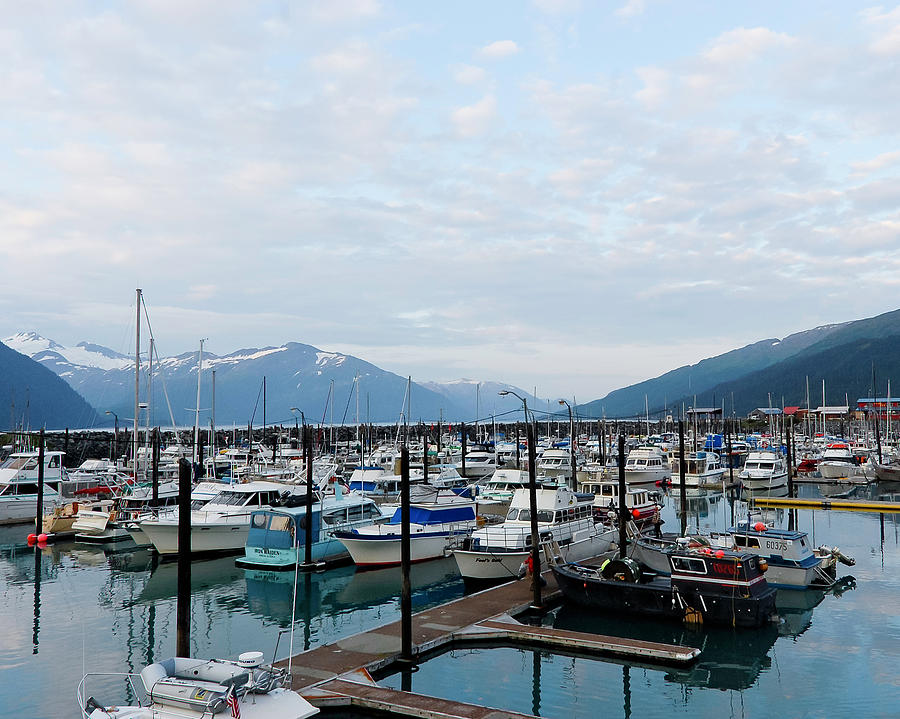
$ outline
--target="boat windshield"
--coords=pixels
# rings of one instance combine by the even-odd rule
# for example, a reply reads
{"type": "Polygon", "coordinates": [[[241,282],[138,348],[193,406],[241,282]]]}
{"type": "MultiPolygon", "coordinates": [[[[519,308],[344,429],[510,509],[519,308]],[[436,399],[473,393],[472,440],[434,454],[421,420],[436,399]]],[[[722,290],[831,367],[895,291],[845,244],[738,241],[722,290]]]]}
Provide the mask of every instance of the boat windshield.
{"type": "Polygon", "coordinates": [[[0,469],[32,469],[37,467],[37,459],[33,457],[10,457],[1,464],[0,465],[0,469]]]}
{"type": "MultiPolygon", "coordinates": [[[[530,509],[520,509],[512,508],[507,515],[507,520],[530,521],[531,519],[531,513],[530,509]]],[[[537,521],[540,523],[549,523],[553,521],[553,511],[539,510],[537,514],[537,521]]]]}
{"type": "Polygon", "coordinates": [[[213,503],[219,505],[241,506],[247,503],[248,499],[253,496],[251,493],[243,493],[227,491],[222,491],[216,497],[213,503]]]}

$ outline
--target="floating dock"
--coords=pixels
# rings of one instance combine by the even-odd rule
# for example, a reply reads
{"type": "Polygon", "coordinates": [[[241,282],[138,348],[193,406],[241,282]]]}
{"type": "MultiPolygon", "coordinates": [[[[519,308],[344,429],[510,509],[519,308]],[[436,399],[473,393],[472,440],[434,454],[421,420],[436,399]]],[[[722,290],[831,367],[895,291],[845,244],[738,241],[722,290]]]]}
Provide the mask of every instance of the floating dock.
{"type": "Polygon", "coordinates": [[[843,510],[890,513],[900,513],[900,502],[865,500],[867,499],[822,498],[767,498],[761,497],[752,499],[756,505],[763,507],[802,508],[812,509],[843,510]]]}
{"type": "MultiPolygon", "coordinates": [[[[523,624],[512,618],[529,610],[533,599],[530,582],[521,579],[482,591],[418,613],[412,617],[413,655],[420,661],[431,655],[460,646],[534,646],[565,654],[599,656],[653,666],[682,666],[695,662],[701,651],[696,648],[597,635],[523,624]]],[[[437,719],[454,717],[477,719],[519,718],[525,715],[380,687],[371,682],[370,675],[400,664],[401,640],[401,623],[397,621],[296,655],[291,660],[292,687],[316,706],[352,706],[386,710],[396,715],[437,719]]],[[[555,602],[560,596],[551,572],[545,572],[544,604],[555,602]]],[[[278,663],[286,667],[287,659],[278,663]]]]}

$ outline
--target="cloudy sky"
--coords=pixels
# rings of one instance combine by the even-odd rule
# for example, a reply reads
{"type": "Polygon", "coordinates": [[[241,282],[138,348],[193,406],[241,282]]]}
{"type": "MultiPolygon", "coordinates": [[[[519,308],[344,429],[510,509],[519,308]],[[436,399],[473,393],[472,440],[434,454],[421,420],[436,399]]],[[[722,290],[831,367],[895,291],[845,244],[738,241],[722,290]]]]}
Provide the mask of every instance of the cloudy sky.
{"type": "Polygon", "coordinates": [[[161,354],[194,350],[202,336],[213,353],[295,341],[351,353],[416,380],[496,379],[585,402],[621,385],[760,339],[897,309],[900,277],[900,79],[900,7],[822,1],[733,3],[642,0],[431,3],[343,0],[314,3],[151,0],[127,2],[1,2],[0,145],[0,337],[32,329],[67,345],[86,340],[129,352],[135,287],[143,287],[161,354]]]}

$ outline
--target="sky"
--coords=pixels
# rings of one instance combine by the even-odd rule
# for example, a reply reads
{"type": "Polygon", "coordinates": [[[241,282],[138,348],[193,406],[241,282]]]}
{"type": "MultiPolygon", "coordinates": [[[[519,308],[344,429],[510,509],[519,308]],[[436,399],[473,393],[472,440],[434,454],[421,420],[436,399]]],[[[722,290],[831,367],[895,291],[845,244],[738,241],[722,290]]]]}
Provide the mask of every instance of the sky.
{"type": "Polygon", "coordinates": [[[215,354],[296,341],[355,355],[414,380],[494,379],[583,402],[620,387],[761,339],[896,309],[900,267],[900,67],[900,7],[841,1],[728,3],[655,0],[426,3],[346,0],[313,3],[156,0],[121,2],[2,1],[0,97],[0,337],[31,329],[66,345],[88,340],[127,353],[133,346],[134,289],[142,288],[161,355],[196,350],[201,337],[215,354]]]}

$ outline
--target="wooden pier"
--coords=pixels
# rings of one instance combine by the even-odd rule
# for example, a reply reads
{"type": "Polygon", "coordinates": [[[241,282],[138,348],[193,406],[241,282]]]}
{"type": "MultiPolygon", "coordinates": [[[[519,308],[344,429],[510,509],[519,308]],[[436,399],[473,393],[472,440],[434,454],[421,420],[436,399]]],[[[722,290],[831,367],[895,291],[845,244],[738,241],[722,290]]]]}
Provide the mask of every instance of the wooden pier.
{"type": "MultiPolygon", "coordinates": [[[[461,598],[416,614],[413,618],[413,652],[418,660],[455,646],[536,646],[566,654],[603,656],[615,661],[633,661],[646,665],[686,665],[696,660],[701,650],[694,648],[597,635],[522,624],[512,618],[529,610],[533,596],[529,581],[514,581],[461,598]]],[[[519,718],[525,715],[379,687],[371,683],[369,676],[399,662],[401,647],[401,623],[397,621],[296,655],[291,660],[292,687],[316,706],[353,706],[387,710],[396,715],[432,719],[451,718],[482,719],[519,718]]],[[[552,602],[560,596],[551,572],[543,574],[547,582],[543,595],[545,602],[552,602]]],[[[278,665],[288,665],[286,659],[278,665]]]]}

